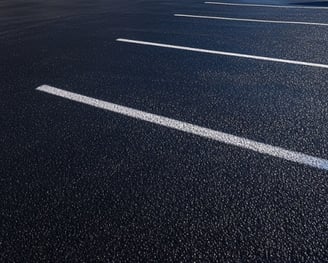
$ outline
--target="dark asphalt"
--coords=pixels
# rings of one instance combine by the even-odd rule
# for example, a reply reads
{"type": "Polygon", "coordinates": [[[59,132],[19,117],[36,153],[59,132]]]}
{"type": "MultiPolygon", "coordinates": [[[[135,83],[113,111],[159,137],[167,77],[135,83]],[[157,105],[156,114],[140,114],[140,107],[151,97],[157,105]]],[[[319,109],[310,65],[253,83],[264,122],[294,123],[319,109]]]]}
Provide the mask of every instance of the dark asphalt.
{"type": "Polygon", "coordinates": [[[0,262],[328,262],[328,172],[283,160],[147,123],[36,91],[37,86],[46,84],[77,93],[194,124],[272,145],[328,159],[328,70],[308,67],[219,56],[116,42],[117,37],[177,45],[328,64],[327,47],[328,27],[267,24],[194,19],[174,17],[174,13],[277,20],[303,21],[328,23],[328,10],[313,10],[211,6],[195,0],[134,1],[120,0],[31,1],[8,0],[0,2],[0,222],[0,262]]]}

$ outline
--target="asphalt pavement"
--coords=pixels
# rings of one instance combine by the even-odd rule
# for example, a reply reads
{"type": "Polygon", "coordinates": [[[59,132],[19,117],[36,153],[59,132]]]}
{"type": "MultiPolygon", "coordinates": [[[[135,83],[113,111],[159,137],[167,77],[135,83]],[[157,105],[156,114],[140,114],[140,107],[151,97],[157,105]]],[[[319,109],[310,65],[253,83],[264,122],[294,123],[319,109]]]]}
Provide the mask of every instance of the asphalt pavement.
{"type": "Polygon", "coordinates": [[[135,1],[122,0],[26,1],[13,0],[0,2],[0,213],[1,217],[0,240],[0,262],[328,262],[328,62],[327,49],[328,31],[328,5],[305,3],[300,5],[274,1],[220,1],[216,4],[193,0],[135,1]]]}

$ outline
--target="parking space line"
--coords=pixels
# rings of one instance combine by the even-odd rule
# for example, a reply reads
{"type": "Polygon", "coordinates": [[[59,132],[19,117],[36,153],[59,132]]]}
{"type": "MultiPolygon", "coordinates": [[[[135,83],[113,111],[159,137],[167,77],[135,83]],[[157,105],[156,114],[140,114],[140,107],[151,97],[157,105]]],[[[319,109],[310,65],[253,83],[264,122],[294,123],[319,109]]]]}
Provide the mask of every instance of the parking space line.
{"type": "Polygon", "coordinates": [[[317,26],[328,26],[328,24],[324,23],[306,22],[288,21],[268,20],[255,19],[243,18],[222,17],[206,16],[195,15],[183,14],[174,14],[174,16],[179,17],[189,18],[204,19],[223,20],[231,21],[250,22],[265,23],[284,24],[306,25],[317,26]]]}
{"type": "Polygon", "coordinates": [[[315,63],[307,62],[292,60],[283,59],[268,57],[251,55],[245,54],[228,52],[203,49],[181,46],[166,44],[151,42],[135,40],[119,38],[117,41],[122,42],[130,43],[134,44],[152,46],[166,48],[196,52],[225,56],[236,57],[250,59],[266,61],[291,64],[306,66],[322,68],[328,68],[328,65],[324,64],[315,63]]]}
{"type": "Polygon", "coordinates": [[[203,2],[206,4],[218,5],[235,6],[241,6],[254,7],[258,7],[277,8],[282,8],[299,9],[328,9],[328,7],[314,6],[305,6],[287,5],[270,5],[256,4],[236,3],[218,2],[203,2]]]}
{"type": "Polygon", "coordinates": [[[305,165],[324,170],[328,170],[328,160],[293,151],[287,150],[283,148],[266,144],[229,134],[195,125],[189,123],[150,113],[119,105],[85,96],[46,85],[42,85],[36,89],[38,90],[53,95],[98,108],[126,116],[151,123],[198,136],[213,140],[226,144],[231,145],[253,151],[259,153],[279,158],[293,162],[305,165]]]}

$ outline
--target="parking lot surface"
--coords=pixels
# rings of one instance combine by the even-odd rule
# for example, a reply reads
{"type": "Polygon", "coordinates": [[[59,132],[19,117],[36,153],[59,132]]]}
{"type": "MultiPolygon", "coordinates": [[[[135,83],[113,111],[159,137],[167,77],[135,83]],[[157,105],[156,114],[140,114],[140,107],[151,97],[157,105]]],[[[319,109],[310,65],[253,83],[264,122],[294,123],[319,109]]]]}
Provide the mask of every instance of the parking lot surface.
{"type": "Polygon", "coordinates": [[[194,0],[132,1],[22,1],[15,0],[0,2],[0,146],[0,209],[1,213],[0,262],[323,262],[327,260],[328,236],[328,59],[327,52],[328,26],[327,5],[321,4],[260,1],[207,2],[194,0]]]}

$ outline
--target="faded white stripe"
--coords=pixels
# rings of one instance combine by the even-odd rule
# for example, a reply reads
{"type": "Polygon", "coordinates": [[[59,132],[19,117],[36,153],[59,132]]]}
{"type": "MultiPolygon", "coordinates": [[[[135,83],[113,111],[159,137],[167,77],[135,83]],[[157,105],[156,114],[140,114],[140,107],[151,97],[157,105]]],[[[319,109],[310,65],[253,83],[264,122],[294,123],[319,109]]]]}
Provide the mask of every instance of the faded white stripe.
{"type": "Polygon", "coordinates": [[[203,16],[197,15],[179,14],[174,14],[174,16],[178,17],[191,18],[206,19],[221,20],[232,21],[249,22],[264,23],[283,24],[290,24],[301,25],[320,26],[328,26],[328,24],[324,23],[305,22],[297,21],[288,21],[268,20],[255,19],[243,18],[239,18],[225,17],[203,16]]]}
{"type": "Polygon", "coordinates": [[[294,162],[325,170],[328,170],[328,160],[323,159],[297,152],[287,150],[280,147],[273,146],[251,140],[233,135],[221,132],[184,122],[142,111],[123,106],[100,100],[85,96],[46,85],[41,85],[37,90],[74,101],[116,113],[133,118],[159,125],[191,134],[214,140],[219,142],[254,151],[259,153],[264,154],[294,162]]]}
{"type": "Polygon", "coordinates": [[[218,2],[203,2],[206,4],[220,5],[233,6],[240,6],[255,7],[259,7],[276,8],[280,8],[299,9],[328,9],[328,7],[315,6],[311,6],[289,5],[288,6],[284,5],[271,5],[253,4],[246,4],[236,3],[218,2]]]}
{"type": "Polygon", "coordinates": [[[142,45],[153,46],[174,49],[183,50],[210,54],[226,56],[237,57],[251,59],[274,62],[292,64],[306,66],[322,68],[328,68],[328,65],[316,63],[299,61],[275,58],[260,56],[250,55],[246,54],[236,53],[221,51],[210,50],[204,49],[181,46],[166,44],[151,42],[127,39],[120,38],[116,41],[142,45]]]}

